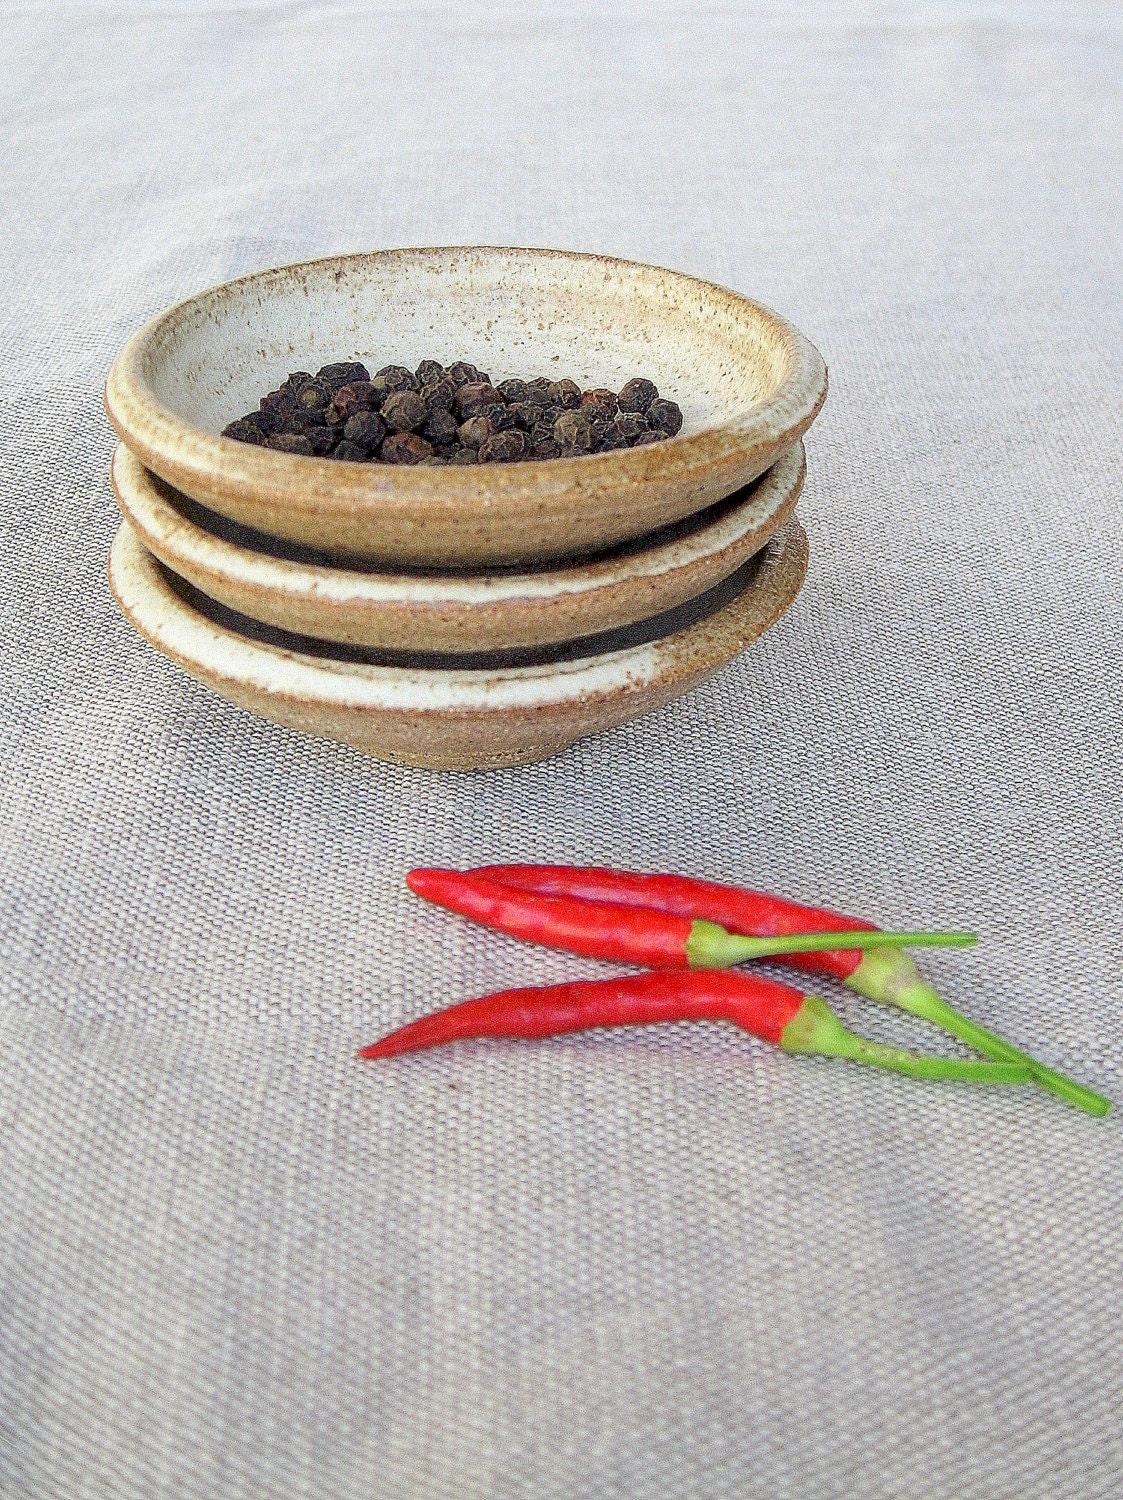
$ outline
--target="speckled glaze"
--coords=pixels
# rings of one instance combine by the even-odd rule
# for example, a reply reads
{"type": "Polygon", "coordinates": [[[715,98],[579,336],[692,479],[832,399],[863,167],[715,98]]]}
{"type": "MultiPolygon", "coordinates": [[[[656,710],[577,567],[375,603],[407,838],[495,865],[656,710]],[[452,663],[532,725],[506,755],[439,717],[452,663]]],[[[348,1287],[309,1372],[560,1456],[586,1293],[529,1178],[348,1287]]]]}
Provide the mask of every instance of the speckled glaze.
{"type": "Polygon", "coordinates": [[[187,496],[247,526],[315,548],[411,566],[473,566],[568,557],[601,550],[700,511],[753,481],[801,437],[826,399],[827,373],[819,353],[795,328],[759,304],[720,287],[672,271],[609,258],[536,250],[456,248],[402,250],[338,257],[261,272],[201,293],[166,311],[129,340],[108,373],[105,408],[119,436],[147,467],[187,496]],[[549,373],[615,389],[634,374],[648,376],[683,407],[681,435],[664,443],[584,458],[438,469],[352,464],[288,455],[222,438],[220,429],[296,369],[314,370],[329,360],[360,358],[373,370],[391,361],[414,365],[423,357],[470,360],[496,378],[549,373]]]}
{"type": "Polygon", "coordinates": [[[641,646],[559,664],[487,670],[357,665],[261,644],[213,622],[186,604],[125,521],[117,533],[109,559],[109,584],[124,614],[150,643],[226,699],[278,723],[353,745],[387,760],[436,769],[475,769],[520,765],[542,759],[582,737],[649,712],[704,680],[756,639],[791,603],[802,584],[807,562],[806,537],[793,516],[760,554],[749,584],[719,611],[676,633],[641,646]]]}
{"type": "Polygon", "coordinates": [[[646,619],[702,594],[741,567],[791,514],[801,491],[806,470],[802,444],[797,442],[730,507],[728,502],[698,530],[634,546],[621,554],[545,571],[475,575],[386,573],[275,554],[281,544],[254,547],[215,533],[231,524],[222,518],[205,516],[154,475],[122,444],[114,455],[111,478],[120,509],[150,553],[210,597],[248,617],[323,640],[388,649],[463,652],[561,642],[646,619]]]}

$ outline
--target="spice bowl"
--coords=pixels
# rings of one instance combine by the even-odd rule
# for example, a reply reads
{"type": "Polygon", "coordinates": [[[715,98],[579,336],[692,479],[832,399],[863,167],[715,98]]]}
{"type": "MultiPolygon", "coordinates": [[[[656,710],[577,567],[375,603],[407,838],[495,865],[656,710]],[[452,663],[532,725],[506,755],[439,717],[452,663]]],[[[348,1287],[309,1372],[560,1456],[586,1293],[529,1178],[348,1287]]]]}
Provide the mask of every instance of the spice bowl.
{"type": "Polygon", "coordinates": [[[680,606],[719,585],[764,546],[795,508],[806,475],[803,448],[799,441],[762,476],[716,506],[647,537],[570,564],[473,572],[388,572],[357,560],[342,560],[246,529],[187,499],[148,471],[122,443],[114,454],[110,478],[120,508],[142,544],[166,567],[217,603],[257,621],[321,640],[378,649],[460,653],[555,644],[632,625],[680,606]]]}
{"type": "Polygon", "coordinates": [[[144,547],[127,520],[122,522],[109,556],[109,585],[126,618],[153,646],[224,698],[277,723],[352,745],[389,761],[435,769],[479,769],[522,765],[545,758],[586,735],[626,722],[679,697],[739,654],[785,611],[801,588],[807,562],[806,538],[793,515],[743,567],[698,598],[635,626],[535,651],[479,653],[472,657],[383,652],[317,640],[268,626],[225,608],[164,567],[144,547]]]}
{"type": "Polygon", "coordinates": [[[119,437],[146,468],[186,497],[246,528],[319,551],[408,568],[481,568],[571,559],[619,545],[704,511],[751,483],[799,441],[826,398],[826,369],[816,349],[789,323],[748,298],[681,273],[609,258],[539,250],[457,248],[390,251],[338,257],[256,273],[180,302],[130,339],[108,372],[105,406],[119,437]],[[351,358],[375,368],[424,358],[467,360],[499,378],[568,377],[613,390],[640,373],[682,408],[683,429],[665,442],[589,456],[462,467],[406,467],[304,457],[232,441],[220,432],[293,371],[351,358]]]}

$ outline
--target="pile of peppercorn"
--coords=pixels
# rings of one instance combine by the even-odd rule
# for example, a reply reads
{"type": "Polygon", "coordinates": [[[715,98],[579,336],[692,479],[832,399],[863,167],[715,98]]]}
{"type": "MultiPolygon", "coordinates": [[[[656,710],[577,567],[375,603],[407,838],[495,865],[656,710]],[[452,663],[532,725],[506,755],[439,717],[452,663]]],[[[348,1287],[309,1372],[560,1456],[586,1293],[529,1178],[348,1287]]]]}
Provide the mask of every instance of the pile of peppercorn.
{"type": "Polygon", "coordinates": [[[603,388],[583,392],[573,380],[507,379],[493,387],[488,376],[470,363],[458,362],[446,367],[427,359],[414,372],[397,365],[386,366],[371,377],[365,365],[355,362],[327,364],[316,374],[293,372],[281,387],[261,398],[260,409],[227,425],[223,436],[290,454],[327,457],[348,461],[437,466],[572,457],[640,446],[675,436],[683,425],[679,405],[661,397],[651,380],[630,379],[617,395],[603,388]]]}

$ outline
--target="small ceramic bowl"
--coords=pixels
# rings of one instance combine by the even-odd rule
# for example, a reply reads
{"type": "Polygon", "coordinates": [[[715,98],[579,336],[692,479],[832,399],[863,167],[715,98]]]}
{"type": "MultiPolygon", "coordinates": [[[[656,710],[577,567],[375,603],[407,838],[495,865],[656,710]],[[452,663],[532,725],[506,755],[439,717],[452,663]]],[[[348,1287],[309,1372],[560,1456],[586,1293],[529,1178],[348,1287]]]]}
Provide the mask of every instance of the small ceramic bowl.
{"type": "Polygon", "coordinates": [[[714,673],[760,635],[791,603],[802,584],[807,562],[806,538],[793,516],[756,557],[676,620],[667,615],[636,628],[519,664],[478,658],[471,666],[422,656],[389,664],[370,653],[278,632],[223,609],[162,567],[144,548],[127,522],[123,522],[110,552],[108,580],[123,613],[150,643],[226,699],[278,723],[350,744],[388,760],[429,768],[470,769],[519,765],[542,759],[582,737],[652,711],[714,673]]]}
{"type": "Polygon", "coordinates": [[[490,574],[383,573],[357,562],[345,567],[308,550],[252,532],[187,500],[149,472],[123,444],[114,453],[111,478],[120,509],[147,548],[165,565],[214,600],[253,619],[318,639],[383,649],[455,652],[544,645],[629,625],[675,607],[711,589],[744,564],[792,512],[802,488],[805,470],[802,444],[796,442],[763,477],[712,509],[607,555],[563,568],[490,574]]]}
{"type": "Polygon", "coordinates": [[[794,327],[756,302],[687,275],[615,259],[537,250],[464,248],[403,250],[338,257],[258,273],[196,295],[165,312],[129,340],[109,371],[104,403],[115,430],[144,465],[185,495],[245,526],[314,548],[397,564],[443,568],[555,559],[603,550],[707,508],[754,480],[803,435],[826,397],[826,369],[817,351],[794,327]],[[314,371],[326,362],[360,358],[373,372],[389,362],[413,366],[426,358],[470,361],[497,379],[547,374],[615,390],[637,374],[651,379],[684,410],[684,426],[676,439],[635,449],[573,459],[464,467],[414,468],[297,457],[223,438],[219,432],[297,369],[314,371]]]}

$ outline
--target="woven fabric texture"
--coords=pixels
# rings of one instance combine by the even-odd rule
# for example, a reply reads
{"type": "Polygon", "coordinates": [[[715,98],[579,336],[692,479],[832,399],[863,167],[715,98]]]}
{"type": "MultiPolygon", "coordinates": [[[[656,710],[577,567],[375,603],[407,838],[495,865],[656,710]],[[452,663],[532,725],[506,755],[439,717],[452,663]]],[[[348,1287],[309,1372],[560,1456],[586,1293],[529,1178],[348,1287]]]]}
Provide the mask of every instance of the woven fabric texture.
{"type": "MultiPolygon", "coordinates": [[[[1118,919],[1123,807],[1123,378],[1123,30],[1117,6],[612,4],[306,4],[1,6],[0,402],[0,1494],[23,1497],[850,1497],[1110,1497],[1123,1493],[1123,954],[1118,919]],[[110,602],[104,565],[116,522],[100,384],[124,337],[174,299],[246,270],[336,250],[458,241],[557,245],[667,263],[759,296],[807,331],[831,366],[832,394],[808,441],[809,579],[795,607],[748,655],[680,703],[529,770],[472,776],[411,773],[261,722],[215,698],[137,639],[110,602]],[[1117,1114],[1098,1123],[1035,1091],[938,1087],[779,1054],[725,1028],[696,1026],[456,1048],[378,1067],[355,1062],[355,1047],[440,1004],[492,988],[593,973],[595,966],[482,933],[409,897],[407,867],[508,858],[617,864],[733,878],[898,925],[974,926],[985,940],[924,967],[953,1003],[1113,1096],[1117,1114]]],[[[827,987],[830,1002],[867,1034],[952,1051],[944,1039],[827,987]]]]}

